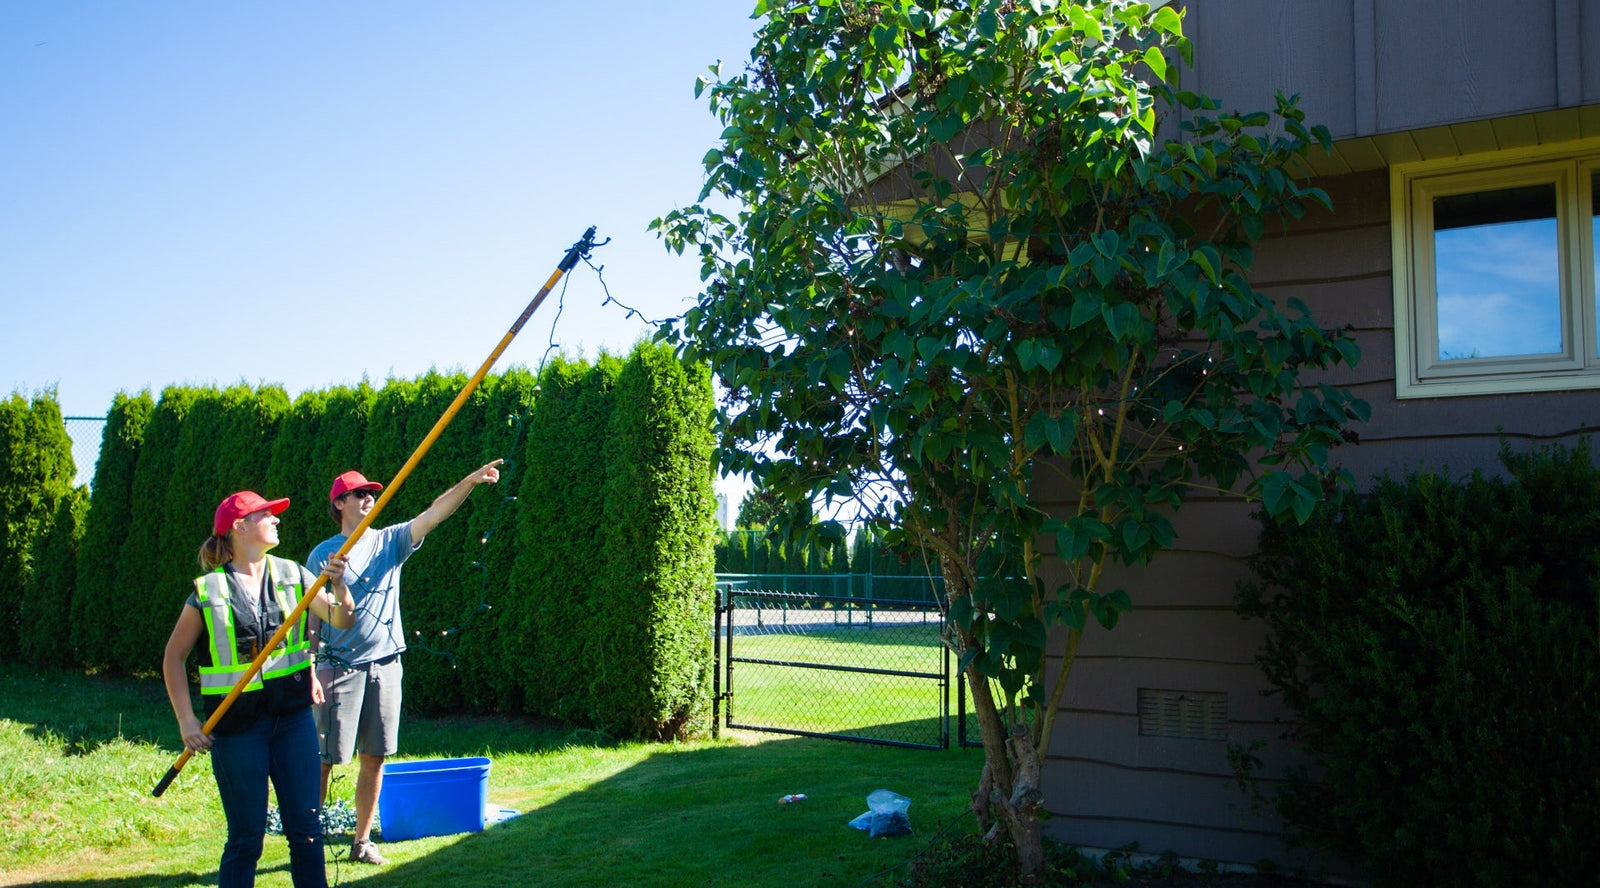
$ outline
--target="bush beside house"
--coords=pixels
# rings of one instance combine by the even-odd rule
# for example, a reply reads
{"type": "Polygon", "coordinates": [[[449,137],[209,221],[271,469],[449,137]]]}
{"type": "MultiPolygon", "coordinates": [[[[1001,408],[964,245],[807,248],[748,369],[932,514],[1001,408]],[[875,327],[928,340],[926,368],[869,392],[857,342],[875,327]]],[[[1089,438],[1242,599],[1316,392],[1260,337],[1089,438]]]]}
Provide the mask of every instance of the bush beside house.
{"type": "Polygon", "coordinates": [[[1477,473],[1460,480],[1430,471],[1381,480],[1371,492],[1301,526],[1269,521],[1254,566],[1259,579],[1243,588],[1242,612],[1266,620],[1271,635],[1259,659],[1295,719],[1288,735],[1315,766],[1293,773],[1277,798],[1293,838],[1360,866],[1376,885],[1576,885],[1575,875],[1600,872],[1600,744],[1600,657],[1596,594],[1600,586],[1600,476],[1584,444],[1502,456],[1506,478],[1477,473]]]}

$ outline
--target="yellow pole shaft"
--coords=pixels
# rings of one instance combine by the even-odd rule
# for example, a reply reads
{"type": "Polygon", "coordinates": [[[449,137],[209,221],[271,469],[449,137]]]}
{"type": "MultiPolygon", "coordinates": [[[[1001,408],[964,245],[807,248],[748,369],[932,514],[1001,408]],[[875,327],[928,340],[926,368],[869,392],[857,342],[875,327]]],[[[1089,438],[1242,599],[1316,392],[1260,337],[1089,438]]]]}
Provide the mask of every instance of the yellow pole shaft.
{"type": "MultiPolygon", "coordinates": [[[[338,557],[344,557],[378,516],[415,467],[477,388],[490,369],[560,279],[593,244],[594,227],[590,227],[580,241],[572,247],[546,282],[383,491],[373,507],[357,526],[337,552],[338,557]]],[[[260,671],[268,655],[281,644],[292,626],[302,617],[314,598],[327,582],[325,577],[319,576],[253,660],[245,672],[203,725],[202,732],[209,734],[248,684],[260,671]]],[[[193,755],[192,751],[186,748],[153,789],[153,796],[160,797],[193,755]]]]}

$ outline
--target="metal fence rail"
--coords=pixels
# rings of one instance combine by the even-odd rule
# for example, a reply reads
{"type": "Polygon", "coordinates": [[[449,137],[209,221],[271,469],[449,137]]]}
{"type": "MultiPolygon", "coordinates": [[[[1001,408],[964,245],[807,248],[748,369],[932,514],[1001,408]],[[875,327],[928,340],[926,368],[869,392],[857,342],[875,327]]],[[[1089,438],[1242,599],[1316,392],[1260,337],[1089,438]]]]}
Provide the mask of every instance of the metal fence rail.
{"type": "Polygon", "coordinates": [[[916,602],[937,607],[944,601],[944,580],[937,576],[903,576],[866,573],[769,573],[747,574],[725,572],[716,574],[719,585],[728,589],[788,593],[812,596],[824,596],[855,599],[860,602],[885,601],[916,602]]]}
{"type": "Polygon", "coordinates": [[[717,690],[718,722],[736,728],[916,748],[946,748],[949,743],[949,654],[938,638],[942,623],[937,606],[924,601],[864,600],[847,596],[824,596],[729,588],[719,583],[716,636],[719,669],[717,690]]]}

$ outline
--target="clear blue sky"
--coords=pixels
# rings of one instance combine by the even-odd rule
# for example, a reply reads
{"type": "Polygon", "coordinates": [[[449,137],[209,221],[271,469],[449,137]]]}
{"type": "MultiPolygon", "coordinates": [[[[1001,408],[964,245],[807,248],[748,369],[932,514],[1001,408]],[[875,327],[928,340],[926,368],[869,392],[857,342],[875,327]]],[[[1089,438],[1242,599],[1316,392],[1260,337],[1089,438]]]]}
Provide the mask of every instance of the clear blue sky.
{"type": "MultiPolygon", "coordinates": [[[[721,128],[693,91],[694,79],[716,61],[741,65],[751,44],[753,0],[565,4],[522,0],[275,2],[4,0],[0,16],[0,395],[56,387],[65,414],[102,415],[116,391],[159,390],[170,383],[280,382],[289,392],[479,366],[574,241],[591,223],[613,242],[593,254],[614,297],[654,318],[680,313],[698,290],[698,262],[669,254],[645,228],[651,219],[695,199],[703,179],[700,162],[721,128]]],[[[554,339],[571,355],[626,351],[649,328],[603,300],[597,275],[581,263],[570,279],[554,339]]],[[[537,365],[551,336],[552,297],[495,366],[537,365]]]]}
{"type": "MultiPolygon", "coordinates": [[[[0,396],[55,387],[66,415],[103,416],[116,392],[187,384],[280,383],[292,396],[309,389],[479,366],[588,225],[613,240],[593,254],[613,297],[654,320],[681,313],[698,290],[698,261],[669,254],[645,228],[651,219],[695,200],[703,180],[701,160],[722,129],[694,90],[694,79],[720,60],[737,69],[752,45],[754,0],[630,0],[607,4],[542,3],[525,0],[273,0],[269,2],[2,0],[0,21],[0,396]]],[[[565,310],[556,321],[556,291],[494,367],[537,366],[552,338],[569,356],[625,351],[651,328],[604,301],[599,276],[582,263],[566,280],[565,310]]]]}

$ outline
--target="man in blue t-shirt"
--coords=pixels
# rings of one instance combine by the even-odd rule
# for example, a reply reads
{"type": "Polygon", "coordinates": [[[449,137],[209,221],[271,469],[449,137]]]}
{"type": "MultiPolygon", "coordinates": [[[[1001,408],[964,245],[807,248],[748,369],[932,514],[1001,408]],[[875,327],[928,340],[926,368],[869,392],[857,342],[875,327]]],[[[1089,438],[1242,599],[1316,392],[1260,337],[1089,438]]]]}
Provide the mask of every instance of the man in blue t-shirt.
{"type": "MultiPolygon", "coordinates": [[[[345,579],[355,603],[355,624],[344,631],[312,621],[319,702],[313,708],[321,749],[321,800],[325,804],[332,767],[346,763],[359,751],[359,769],[355,792],[356,829],[351,849],[351,860],[382,865],[387,862],[370,838],[373,814],[381,787],[384,758],[397,752],[402,672],[400,657],[406,648],[399,604],[401,566],[438,524],[455,512],[478,484],[499,481],[499,458],[463,478],[409,522],[364,532],[348,553],[345,579]]],[[[316,573],[337,552],[374,506],[376,494],[384,486],[350,470],[334,479],[330,492],[329,514],[340,526],[340,532],[314,548],[305,562],[316,573]]]]}

